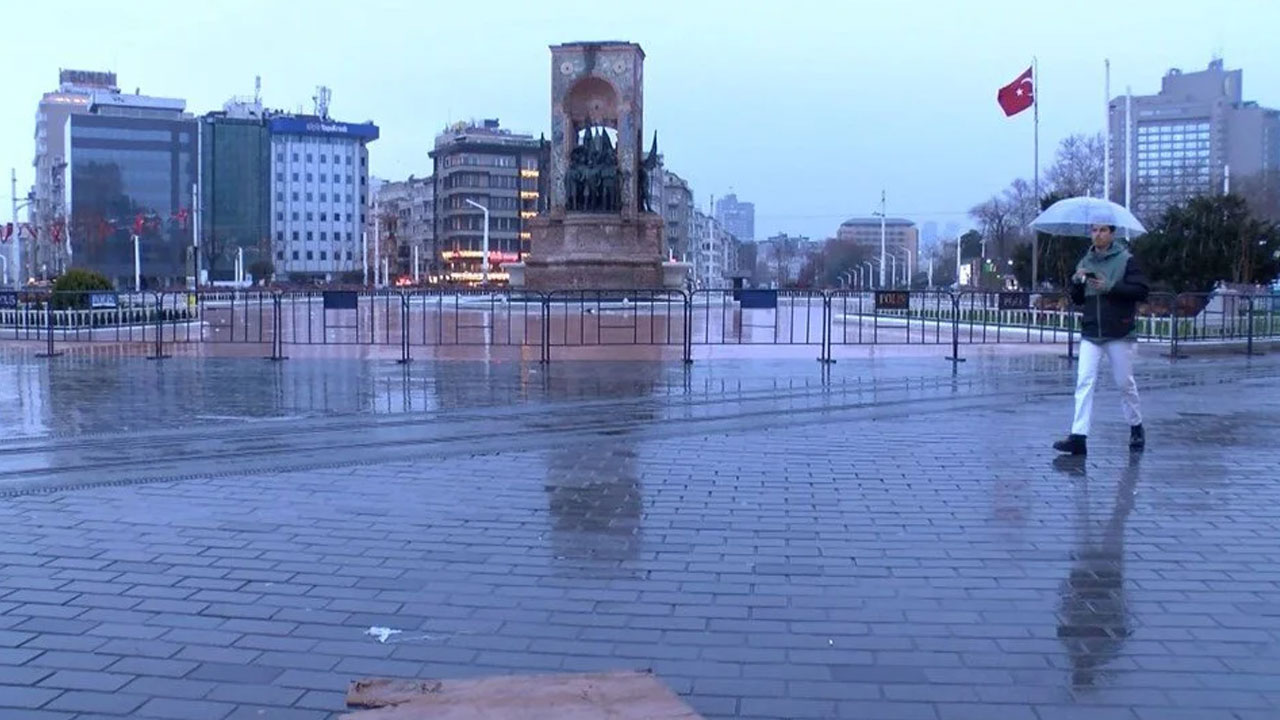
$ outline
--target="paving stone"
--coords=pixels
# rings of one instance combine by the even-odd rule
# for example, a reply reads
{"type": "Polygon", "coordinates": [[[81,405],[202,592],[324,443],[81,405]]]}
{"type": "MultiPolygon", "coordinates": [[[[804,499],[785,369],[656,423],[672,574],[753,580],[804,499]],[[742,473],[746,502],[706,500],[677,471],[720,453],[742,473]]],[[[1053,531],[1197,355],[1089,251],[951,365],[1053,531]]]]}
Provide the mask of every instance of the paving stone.
{"type": "Polygon", "coordinates": [[[147,701],[146,697],[113,692],[68,691],[48,703],[44,709],[74,712],[96,713],[129,716],[147,701]]]}
{"type": "Polygon", "coordinates": [[[182,718],[186,720],[222,720],[235,710],[235,705],[227,703],[216,703],[207,701],[163,698],[157,698],[149,701],[135,712],[136,717],[145,718],[182,718]]]}
{"type": "MultiPolygon", "coordinates": [[[[0,684],[0,708],[5,709],[0,716],[9,716],[9,709],[38,709],[60,694],[61,690],[0,684]]],[[[6,683],[14,681],[6,672],[3,679],[6,683]]]]}

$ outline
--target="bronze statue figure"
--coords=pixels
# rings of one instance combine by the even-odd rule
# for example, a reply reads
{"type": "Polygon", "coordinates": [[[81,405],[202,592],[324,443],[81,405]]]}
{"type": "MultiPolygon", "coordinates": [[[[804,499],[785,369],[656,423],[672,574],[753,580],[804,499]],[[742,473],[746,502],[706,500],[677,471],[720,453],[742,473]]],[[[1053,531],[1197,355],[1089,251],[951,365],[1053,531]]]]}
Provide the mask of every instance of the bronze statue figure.
{"type": "MultiPolygon", "coordinates": [[[[648,154],[639,167],[639,184],[640,201],[639,205],[642,212],[655,212],[652,202],[650,182],[654,172],[658,170],[659,165],[656,130],[651,148],[648,154]]],[[[638,148],[641,142],[636,142],[638,148]]]]}
{"type": "Polygon", "coordinates": [[[592,123],[588,122],[581,141],[570,153],[570,162],[565,175],[566,197],[566,210],[582,212],[605,213],[617,212],[621,209],[618,160],[617,153],[603,128],[597,132],[593,131],[592,123]]]}

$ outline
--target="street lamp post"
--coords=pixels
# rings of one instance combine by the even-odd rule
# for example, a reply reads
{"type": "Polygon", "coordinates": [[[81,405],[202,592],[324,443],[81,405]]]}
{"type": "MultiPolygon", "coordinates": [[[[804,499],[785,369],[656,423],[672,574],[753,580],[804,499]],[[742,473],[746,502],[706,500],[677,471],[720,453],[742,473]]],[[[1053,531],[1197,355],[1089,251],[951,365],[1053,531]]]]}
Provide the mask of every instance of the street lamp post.
{"type": "Polygon", "coordinates": [[[133,234],[132,239],[134,254],[134,281],[135,293],[140,293],[140,284],[141,280],[140,265],[140,242],[138,234],[133,234]]]}
{"type": "MultiPolygon", "coordinates": [[[[21,288],[23,282],[22,278],[24,271],[22,252],[22,234],[21,227],[18,221],[18,209],[29,207],[34,201],[30,195],[24,201],[19,202],[16,192],[17,185],[16,178],[16,170],[11,169],[12,224],[14,229],[13,242],[11,251],[13,286],[16,291],[21,288]]],[[[32,238],[34,244],[35,238],[32,238]]]]}
{"type": "Polygon", "coordinates": [[[883,287],[886,281],[886,268],[885,264],[886,246],[886,199],[885,192],[882,188],[881,207],[879,212],[873,213],[873,216],[878,216],[880,219],[880,286],[883,287]]]}
{"type": "Polygon", "coordinates": [[[466,203],[482,211],[484,220],[483,236],[482,243],[482,285],[488,285],[489,267],[489,238],[490,222],[489,209],[485,206],[470,199],[465,199],[466,203]]]}
{"type": "Polygon", "coordinates": [[[911,250],[911,249],[904,246],[903,249],[906,254],[906,265],[905,267],[906,285],[909,290],[913,279],[913,269],[915,265],[915,256],[911,250]]]}
{"type": "Polygon", "coordinates": [[[877,287],[875,276],[875,265],[873,261],[863,261],[862,266],[867,269],[867,285],[871,287],[877,287]]]}
{"type": "Polygon", "coordinates": [[[896,256],[892,254],[888,254],[887,256],[890,262],[890,266],[891,270],[890,274],[891,286],[896,287],[898,281],[897,266],[896,262],[897,260],[896,256]]]}

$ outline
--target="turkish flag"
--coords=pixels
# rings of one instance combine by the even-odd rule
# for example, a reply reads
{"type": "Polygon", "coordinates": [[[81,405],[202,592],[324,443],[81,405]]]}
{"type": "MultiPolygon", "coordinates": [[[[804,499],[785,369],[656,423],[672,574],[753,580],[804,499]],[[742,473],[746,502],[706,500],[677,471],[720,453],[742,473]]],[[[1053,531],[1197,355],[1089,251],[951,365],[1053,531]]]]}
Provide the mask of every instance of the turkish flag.
{"type": "Polygon", "coordinates": [[[1034,104],[1034,86],[1032,74],[1032,68],[1029,68],[1011,83],[999,89],[997,96],[998,103],[1007,116],[1011,116],[1023,111],[1030,107],[1034,104]]]}

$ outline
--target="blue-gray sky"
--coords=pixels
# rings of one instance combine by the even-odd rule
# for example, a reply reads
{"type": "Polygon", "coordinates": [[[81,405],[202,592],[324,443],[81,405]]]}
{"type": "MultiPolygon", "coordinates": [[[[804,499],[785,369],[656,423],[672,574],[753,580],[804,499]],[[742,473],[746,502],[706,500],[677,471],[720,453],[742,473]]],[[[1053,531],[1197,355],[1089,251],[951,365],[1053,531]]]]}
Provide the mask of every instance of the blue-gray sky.
{"type": "Polygon", "coordinates": [[[429,150],[435,134],[450,120],[498,117],[505,126],[538,134],[549,127],[550,43],[625,38],[645,48],[645,127],[657,130],[668,167],[690,180],[701,206],[732,189],[757,205],[757,236],[783,231],[825,238],[846,217],[871,212],[886,189],[889,213],[922,222],[965,221],[966,208],[1032,170],[1032,113],[1005,119],[994,95],[1039,56],[1042,167],[1050,163],[1057,140],[1070,133],[1101,130],[1104,116],[1103,58],[1111,57],[1113,94],[1155,92],[1167,68],[1201,69],[1217,54],[1232,68],[1243,68],[1245,97],[1280,107],[1280,65],[1276,49],[1280,4],[1277,0],[1149,0],[844,2],[659,0],[553,3],[504,0],[443,2],[224,0],[210,2],[64,0],[56,3],[11,3],[5,13],[5,40],[1,45],[7,100],[0,109],[0,168],[17,167],[20,196],[31,183],[34,114],[41,92],[56,88],[58,68],[115,70],[123,90],[185,98],[193,113],[219,109],[228,96],[252,94],[254,75],[262,75],[264,100],[270,107],[309,109],[316,84],[333,88],[331,112],[336,119],[379,123],[383,137],[371,146],[372,172],[387,179],[430,174],[429,150]]]}

